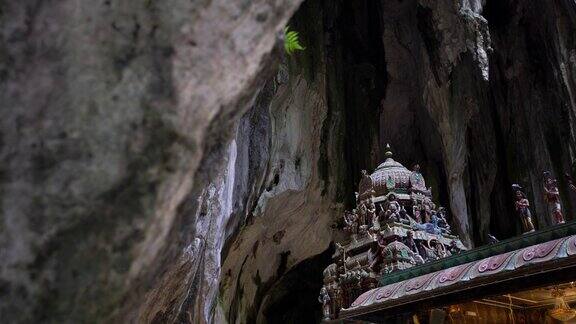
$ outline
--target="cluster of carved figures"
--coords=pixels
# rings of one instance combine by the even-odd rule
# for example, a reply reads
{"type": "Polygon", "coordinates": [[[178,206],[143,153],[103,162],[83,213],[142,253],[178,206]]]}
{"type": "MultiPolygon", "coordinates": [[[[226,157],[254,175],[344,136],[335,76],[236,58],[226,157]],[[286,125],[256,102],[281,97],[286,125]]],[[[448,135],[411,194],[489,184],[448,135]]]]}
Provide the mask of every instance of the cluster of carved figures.
{"type": "Polygon", "coordinates": [[[417,164],[411,171],[392,159],[392,152],[386,152],[387,158],[370,176],[366,171],[362,171],[362,177],[356,197],[356,208],[343,214],[344,228],[351,238],[343,244],[337,244],[338,249],[333,257],[334,263],[327,267],[324,273],[324,286],[320,292],[319,300],[323,305],[325,319],[335,318],[340,309],[349,307],[356,297],[368,290],[377,287],[381,279],[392,272],[446,257],[466,249],[458,237],[452,235],[445,208],[436,206],[432,200],[431,189],[427,187],[417,164]]]}
{"type": "MultiPolygon", "coordinates": [[[[334,262],[324,270],[324,285],[320,291],[319,302],[323,304],[324,319],[334,319],[340,310],[349,308],[352,302],[363,293],[378,286],[382,279],[394,271],[401,270],[450,256],[466,249],[458,237],[452,234],[445,208],[436,206],[432,200],[431,188],[427,188],[419,167],[415,164],[411,171],[392,159],[392,154],[388,149],[387,158],[371,175],[363,170],[356,198],[356,208],[343,213],[343,228],[349,235],[349,240],[341,244],[337,243],[337,250],[333,257],[334,262]]],[[[554,224],[564,223],[557,182],[549,172],[544,172],[543,190],[554,224]]],[[[530,210],[530,204],[521,186],[514,184],[512,188],[516,212],[522,223],[524,234],[535,230],[530,210]]],[[[568,186],[576,192],[576,186],[567,174],[568,186]]],[[[493,236],[489,235],[490,242],[498,241],[493,236]]]]}

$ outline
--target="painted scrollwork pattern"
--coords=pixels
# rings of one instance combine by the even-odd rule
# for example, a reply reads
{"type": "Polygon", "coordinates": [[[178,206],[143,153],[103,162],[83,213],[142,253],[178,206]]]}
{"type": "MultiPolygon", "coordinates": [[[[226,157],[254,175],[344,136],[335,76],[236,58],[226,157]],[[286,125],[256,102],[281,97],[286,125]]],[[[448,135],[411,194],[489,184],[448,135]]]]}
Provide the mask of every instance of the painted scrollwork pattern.
{"type": "Polygon", "coordinates": [[[521,251],[516,258],[517,258],[517,266],[521,266],[527,263],[535,263],[542,262],[550,260],[555,257],[562,244],[561,243],[566,239],[558,239],[526,248],[521,251]]]}
{"type": "Polygon", "coordinates": [[[451,282],[458,280],[468,271],[471,265],[472,264],[465,264],[447,269],[441,272],[438,278],[438,285],[442,285],[446,284],[447,285],[451,284],[451,282]]]}
{"type": "Polygon", "coordinates": [[[509,254],[500,255],[493,257],[490,258],[482,262],[478,265],[478,271],[481,273],[489,271],[495,271],[499,269],[504,263],[507,260],[511,253],[507,253],[509,254]]]}
{"type": "Polygon", "coordinates": [[[404,287],[405,292],[408,293],[414,293],[419,291],[423,289],[432,279],[436,274],[437,273],[433,273],[429,274],[418,277],[408,280],[407,284],[404,287]]]}
{"type": "Polygon", "coordinates": [[[511,278],[516,270],[524,273],[531,271],[528,267],[548,261],[566,258],[576,258],[576,235],[539,244],[499,255],[445,269],[374,289],[363,294],[354,301],[349,309],[343,310],[343,314],[352,313],[364,307],[378,305],[393,304],[413,297],[429,294],[433,291],[440,289],[444,292],[448,292],[452,289],[457,289],[456,284],[466,282],[470,287],[481,281],[483,277],[489,276],[505,272],[510,273],[511,278]]]}
{"type": "Polygon", "coordinates": [[[351,305],[351,307],[355,307],[360,305],[364,303],[377,292],[372,290],[371,290],[369,291],[364,293],[359,296],[351,305]]]}
{"type": "Polygon", "coordinates": [[[401,283],[397,283],[384,287],[385,289],[378,290],[377,294],[376,295],[376,299],[379,300],[388,298],[394,294],[398,289],[401,285],[401,283]]]}
{"type": "Polygon", "coordinates": [[[510,259],[516,252],[509,252],[503,254],[490,257],[482,260],[476,263],[470,273],[469,277],[472,279],[474,278],[488,275],[502,271],[508,264],[510,259]]]}

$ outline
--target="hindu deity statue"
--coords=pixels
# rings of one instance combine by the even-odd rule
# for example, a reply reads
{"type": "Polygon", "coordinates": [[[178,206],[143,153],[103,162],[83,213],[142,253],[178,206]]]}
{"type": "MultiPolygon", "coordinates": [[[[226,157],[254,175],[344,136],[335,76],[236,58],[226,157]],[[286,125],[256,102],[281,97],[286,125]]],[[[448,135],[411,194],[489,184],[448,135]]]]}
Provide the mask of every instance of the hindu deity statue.
{"type": "Polygon", "coordinates": [[[421,217],[423,218],[423,222],[425,223],[429,223],[431,220],[431,216],[432,210],[430,205],[428,204],[424,204],[422,209],[420,212],[421,217]]]}
{"type": "Polygon", "coordinates": [[[374,183],[371,177],[367,172],[366,170],[361,170],[361,179],[359,185],[359,191],[357,195],[357,200],[362,200],[371,197],[375,194],[374,185],[374,183]]]}
{"type": "Polygon", "coordinates": [[[446,215],[446,210],[444,207],[440,207],[439,206],[438,211],[436,214],[438,221],[438,225],[441,229],[444,234],[451,234],[451,228],[447,220],[446,215]]]}
{"type": "Polygon", "coordinates": [[[367,207],[365,203],[363,202],[361,202],[358,206],[358,222],[360,226],[364,225],[366,224],[367,214],[367,207]]]}
{"type": "Polygon", "coordinates": [[[455,240],[452,240],[449,245],[448,247],[448,251],[449,251],[451,255],[454,254],[459,254],[461,250],[458,248],[457,243],[455,240]]]}
{"type": "Polygon", "coordinates": [[[366,222],[370,222],[373,226],[377,220],[376,206],[372,200],[372,199],[367,199],[366,203],[365,201],[366,209],[366,222]]]}
{"type": "Polygon", "coordinates": [[[324,320],[330,320],[331,310],[330,302],[331,300],[327,290],[326,287],[322,287],[320,291],[320,296],[319,294],[318,300],[323,306],[323,312],[324,320]]]}
{"type": "Polygon", "coordinates": [[[526,196],[522,190],[522,187],[517,184],[513,184],[512,187],[514,192],[515,202],[515,209],[518,216],[522,222],[523,232],[526,233],[535,231],[535,229],[532,220],[530,209],[529,210],[530,205],[528,200],[526,196]]]}
{"type": "Polygon", "coordinates": [[[436,240],[432,240],[428,243],[433,250],[435,255],[438,259],[447,257],[451,255],[451,254],[445,246],[440,242],[436,240]]]}
{"type": "Polygon", "coordinates": [[[426,186],[425,181],[423,176],[420,172],[420,165],[416,163],[413,167],[412,172],[410,176],[410,183],[413,189],[414,188],[422,191],[426,191],[426,186]]]}
{"type": "Polygon", "coordinates": [[[433,261],[438,259],[438,257],[436,253],[434,248],[430,247],[427,247],[423,241],[418,241],[417,244],[419,254],[423,259],[426,263],[427,262],[433,261]]]}
{"type": "Polygon", "coordinates": [[[419,230],[427,232],[425,233],[433,234],[437,235],[442,234],[442,230],[438,225],[438,219],[434,213],[431,217],[431,218],[430,222],[422,224],[416,223],[412,224],[412,229],[415,230],[419,230]]]}
{"type": "Polygon", "coordinates": [[[345,225],[344,229],[351,234],[352,238],[355,240],[358,233],[358,228],[359,226],[358,221],[358,217],[355,209],[354,208],[351,212],[349,211],[345,211],[343,216],[345,225]]]}
{"type": "Polygon", "coordinates": [[[421,208],[417,205],[416,204],[412,206],[413,212],[413,216],[415,221],[419,223],[423,223],[422,222],[420,211],[421,208]]]}
{"type": "Polygon", "coordinates": [[[560,224],[564,223],[564,218],[562,212],[560,200],[560,195],[557,184],[557,180],[552,178],[549,172],[544,172],[544,184],[545,200],[548,204],[549,211],[551,212],[553,220],[556,224],[560,224]]]}
{"type": "Polygon", "coordinates": [[[400,222],[400,214],[399,216],[400,208],[400,204],[397,202],[394,194],[389,194],[387,198],[388,200],[388,204],[387,209],[385,213],[385,219],[387,220],[391,220],[395,222],[400,222]]]}
{"type": "Polygon", "coordinates": [[[361,181],[367,180],[370,183],[372,183],[372,178],[371,180],[369,173],[368,175],[367,170],[363,169],[362,171],[361,169],[361,175],[362,179],[361,181]]]}
{"type": "Polygon", "coordinates": [[[404,206],[400,206],[399,217],[400,217],[400,221],[401,223],[410,224],[411,222],[409,218],[408,212],[406,210],[404,206]]]}
{"type": "Polygon", "coordinates": [[[418,248],[414,239],[414,233],[411,231],[407,231],[406,236],[406,238],[404,238],[404,244],[412,251],[416,253],[419,253],[418,248]]]}
{"type": "Polygon", "coordinates": [[[377,214],[375,213],[372,219],[372,225],[369,229],[369,231],[374,232],[380,231],[381,227],[380,223],[380,219],[382,215],[382,211],[381,211],[377,214]]]}
{"type": "MultiPolygon", "coordinates": [[[[372,244],[368,252],[368,269],[374,273],[378,273],[380,270],[380,265],[382,261],[381,255],[380,252],[380,246],[376,244],[372,244]]],[[[375,235],[377,235],[377,231],[375,235]]]]}

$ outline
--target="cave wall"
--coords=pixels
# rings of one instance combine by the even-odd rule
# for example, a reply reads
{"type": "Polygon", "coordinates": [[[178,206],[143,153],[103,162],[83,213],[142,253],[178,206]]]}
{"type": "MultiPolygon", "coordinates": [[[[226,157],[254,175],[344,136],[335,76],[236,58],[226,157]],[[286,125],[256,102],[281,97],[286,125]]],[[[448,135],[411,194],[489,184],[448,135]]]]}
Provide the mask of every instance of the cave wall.
{"type": "MultiPolygon", "coordinates": [[[[339,102],[330,101],[319,111],[327,111],[328,116],[343,113],[344,123],[335,126],[344,138],[344,144],[335,148],[344,150],[346,161],[342,162],[346,172],[344,179],[332,178],[346,187],[341,194],[325,198],[349,208],[361,169],[373,170],[383,159],[384,145],[390,143],[398,160],[409,166],[417,162],[421,164],[436,199],[451,210],[452,221],[461,237],[471,246],[484,244],[489,232],[502,239],[519,234],[521,229],[512,207],[511,183],[521,183],[532,202],[537,224],[542,228],[552,224],[542,197],[542,172],[549,169],[560,180],[566,217],[570,221],[574,194],[568,191],[563,175],[564,171],[571,171],[574,123],[572,98],[574,61],[570,61],[576,44],[568,31],[575,23],[567,8],[575,9],[569,2],[473,1],[384,1],[325,2],[317,8],[305,1],[303,8],[316,8],[312,13],[306,9],[297,12],[293,20],[308,42],[314,42],[313,53],[301,53],[305,57],[317,54],[318,41],[324,42],[326,68],[315,66],[311,73],[326,77],[328,98],[344,96],[339,102]],[[322,21],[325,38],[310,38],[310,34],[319,35],[318,28],[297,23],[311,18],[322,21]],[[502,67],[504,63],[517,65],[514,69],[502,67]]],[[[245,308],[255,307],[265,314],[273,310],[279,318],[294,319],[300,313],[286,305],[285,310],[270,303],[270,299],[283,299],[276,296],[300,296],[314,303],[313,297],[295,288],[287,293],[286,282],[290,283],[298,265],[296,260],[293,269],[280,276],[269,276],[274,283],[258,279],[250,283],[246,273],[232,277],[237,283],[233,294],[228,285],[221,286],[225,295],[236,294],[235,298],[223,300],[223,305],[234,304],[227,312],[237,314],[238,299],[247,299],[245,308]],[[246,285],[257,286],[254,297],[245,294],[246,285]]],[[[228,252],[227,259],[236,253],[245,257],[234,262],[252,266],[255,258],[247,255],[248,245],[228,252]]],[[[241,233],[234,239],[253,242],[258,235],[253,232],[241,233]]],[[[333,240],[342,234],[336,218],[333,240]]],[[[294,198],[274,197],[291,205],[294,198]]],[[[289,75],[298,77],[300,70],[289,69],[289,75]]],[[[262,274],[259,269],[248,271],[253,276],[262,274]]],[[[298,90],[297,84],[289,83],[288,87],[298,90]]],[[[295,63],[307,66],[297,57],[295,63]]],[[[249,323],[255,317],[246,317],[249,323]]],[[[289,217],[301,217],[299,213],[289,217]]]]}
{"type": "MultiPolygon", "coordinates": [[[[270,77],[281,46],[279,34],[301,1],[119,1],[49,1],[3,1],[0,5],[0,139],[1,197],[0,228],[0,316],[4,322],[87,322],[152,320],[167,321],[191,312],[188,292],[196,292],[200,280],[218,280],[212,266],[200,266],[219,259],[218,239],[225,234],[217,220],[201,218],[217,209],[228,210],[229,192],[209,182],[227,183],[233,127],[251,104],[257,89],[270,77]],[[154,304],[153,313],[143,305],[154,304]],[[197,212],[195,205],[207,207],[197,212]],[[216,207],[207,203],[218,200],[216,207]]],[[[194,313],[194,317],[205,318],[203,309],[194,313]]]]}
{"type": "Polygon", "coordinates": [[[386,85],[380,96],[380,149],[390,142],[399,160],[409,166],[419,161],[439,203],[448,206],[461,236],[470,244],[483,244],[489,231],[502,239],[516,234],[521,230],[514,216],[510,196],[512,183],[522,184],[532,202],[537,223],[542,227],[552,225],[543,200],[542,173],[548,169],[559,179],[567,218],[571,219],[574,194],[569,191],[563,176],[564,172],[573,172],[574,121],[573,78],[574,36],[568,31],[574,28],[574,3],[570,1],[533,2],[511,1],[381,1],[383,56],[376,61],[385,61],[386,85]]]}
{"type": "MultiPolygon", "coordinates": [[[[570,192],[562,175],[566,172],[574,174],[574,102],[572,94],[574,90],[574,58],[575,40],[573,36],[575,4],[570,1],[561,1],[525,3],[518,1],[498,2],[492,1],[487,4],[485,15],[490,23],[494,50],[490,58],[490,89],[493,132],[498,138],[496,149],[491,154],[499,159],[499,174],[507,179],[506,187],[512,182],[521,183],[526,187],[537,216],[537,223],[541,226],[550,226],[551,220],[546,214],[542,188],[542,171],[551,170],[559,178],[563,204],[568,219],[573,219],[574,193],[570,192]],[[512,19],[503,19],[502,12],[508,12],[512,19]]],[[[492,219],[500,226],[504,226],[494,212],[492,219]]],[[[494,194],[501,192],[503,188],[495,188],[494,194]]],[[[494,203],[496,207],[502,204],[494,203]]]]}
{"type": "MultiPolygon", "coordinates": [[[[288,287],[295,298],[306,304],[315,304],[315,292],[306,294],[303,300],[297,293],[308,280],[290,279],[288,272],[302,261],[328,251],[332,236],[333,215],[341,212],[342,205],[337,202],[343,176],[343,158],[342,139],[338,138],[343,120],[342,104],[335,98],[330,98],[328,86],[327,56],[324,47],[323,15],[322,2],[309,2],[302,5],[297,16],[290,23],[291,28],[299,31],[306,30],[301,39],[307,50],[286,58],[279,67],[278,75],[275,79],[276,88],[268,107],[271,125],[270,130],[268,165],[263,187],[255,204],[248,212],[247,218],[224,252],[223,277],[220,284],[222,312],[228,322],[252,322],[264,323],[271,320],[269,308],[278,307],[277,301],[284,293],[288,280],[301,285],[288,287]],[[334,105],[329,109],[327,103],[331,100],[334,105]]],[[[321,279],[322,264],[327,261],[325,257],[315,264],[315,274],[300,274],[321,279]]],[[[285,315],[291,310],[293,320],[303,315],[305,310],[286,305],[285,315]]],[[[312,314],[308,314],[308,321],[314,322],[312,314]]],[[[320,288],[319,282],[313,290],[320,288]]],[[[275,316],[283,317],[274,311],[275,316]]]]}

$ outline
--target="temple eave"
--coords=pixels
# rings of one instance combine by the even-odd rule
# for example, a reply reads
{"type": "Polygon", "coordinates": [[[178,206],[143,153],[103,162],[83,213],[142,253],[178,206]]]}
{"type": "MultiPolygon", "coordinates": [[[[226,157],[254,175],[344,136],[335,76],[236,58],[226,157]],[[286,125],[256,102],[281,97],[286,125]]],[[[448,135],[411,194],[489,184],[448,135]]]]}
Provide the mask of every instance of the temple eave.
{"type": "Polygon", "coordinates": [[[375,315],[381,318],[388,312],[395,313],[401,312],[400,308],[424,302],[430,305],[445,303],[449,303],[451,299],[462,300],[462,294],[467,294],[472,298],[482,294],[508,292],[515,286],[525,288],[548,284],[550,280],[556,281],[560,279],[567,281],[576,279],[576,271],[567,271],[567,269],[576,269],[576,235],[553,240],[456,266],[370,290],[362,294],[352,303],[352,307],[340,310],[339,319],[369,319],[375,315]]]}
{"type": "MultiPolygon", "coordinates": [[[[432,198],[432,188],[428,187],[417,163],[411,171],[392,159],[392,153],[388,151],[386,160],[371,175],[363,169],[356,196],[356,208],[343,212],[343,229],[349,234],[349,238],[336,243],[337,249],[333,256],[333,262],[324,271],[324,285],[320,291],[319,301],[323,306],[324,320],[364,320],[380,322],[390,317],[391,321],[399,320],[409,314],[426,319],[432,318],[432,308],[435,313],[466,314],[455,310],[470,306],[462,302],[485,303],[484,298],[500,298],[511,293],[531,293],[525,289],[537,289],[541,307],[551,298],[568,294],[572,302],[576,302],[576,285],[570,281],[576,280],[576,266],[576,222],[565,223],[556,202],[550,207],[555,211],[554,226],[535,231],[527,198],[518,184],[512,186],[517,216],[522,222],[523,234],[503,241],[488,234],[488,244],[472,249],[464,245],[457,234],[452,232],[448,210],[435,204],[432,198]]],[[[576,311],[569,308],[563,299],[557,300],[556,319],[566,314],[576,318],[576,311]]],[[[547,184],[550,192],[555,192],[555,182],[548,176],[547,184]]],[[[489,300],[489,305],[509,306],[499,300],[489,300]]],[[[517,305],[526,311],[519,316],[528,315],[525,305],[517,305]]],[[[501,313],[490,309],[492,315],[501,313]]]]}

